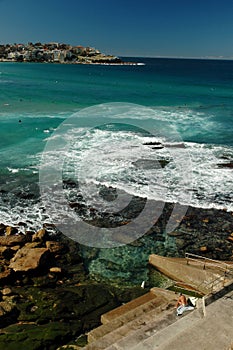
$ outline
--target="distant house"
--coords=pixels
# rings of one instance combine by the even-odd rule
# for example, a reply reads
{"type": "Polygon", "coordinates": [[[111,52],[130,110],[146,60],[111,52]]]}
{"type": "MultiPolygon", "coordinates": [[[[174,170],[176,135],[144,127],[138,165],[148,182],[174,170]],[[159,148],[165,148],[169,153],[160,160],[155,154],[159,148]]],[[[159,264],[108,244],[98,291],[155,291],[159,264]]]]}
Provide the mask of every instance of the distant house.
{"type": "Polygon", "coordinates": [[[16,52],[9,52],[7,55],[7,59],[12,60],[16,59],[16,52]]]}
{"type": "Polygon", "coordinates": [[[60,57],[61,51],[57,49],[56,49],[54,50],[53,51],[53,61],[55,62],[59,62],[60,61],[60,57]]]}
{"type": "Polygon", "coordinates": [[[31,51],[26,51],[24,54],[24,60],[26,61],[30,61],[32,59],[32,55],[31,51]]]}

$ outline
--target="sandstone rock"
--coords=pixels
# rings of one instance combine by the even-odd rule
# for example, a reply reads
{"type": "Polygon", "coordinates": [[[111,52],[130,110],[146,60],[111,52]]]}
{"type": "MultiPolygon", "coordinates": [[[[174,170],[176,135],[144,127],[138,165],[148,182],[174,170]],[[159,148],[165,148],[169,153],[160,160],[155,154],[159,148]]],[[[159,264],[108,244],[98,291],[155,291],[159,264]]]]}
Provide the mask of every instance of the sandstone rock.
{"type": "Polygon", "coordinates": [[[14,255],[15,253],[16,252],[22,247],[19,245],[14,246],[10,247],[11,250],[14,255]]]}
{"type": "Polygon", "coordinates": [[[202,246],[201,248],[200,246],[200,252],[202,252],[203,253],[208,251],[208,248],[206,246],[202,246]]]}
{"type": "Polygon", "coordinates": [[[6,236],[10,236],[16,233],[17,231],[17,229],[10,226],[7,226],[5,230],[5,234],[6,236]]]}
{"type": "Polygon", "coordinates": [[[24,235],[15,235],[11,236],[0,236],[0,246],[9,246],[22,245],[27,242],[27,237],[24,235]]]}
{"type": "Polygon", "coordinates": [[[2,291],[2,295],[7,296],[5,295],[10,295],[12,292],[13,291],[9,288],[4,288],[2,291]]]}
{"type": "Polygon", "coordinates": [[[13,259],[12,257],[9,267],[11,268],[15,271],[25,271],[33,270],[44,264],[49,254],[49,250],[45,248],[33,248],[33,249],[26,247],[22,247],[15,255],[13,259]]]}
{"type": "Polygon", "coordinates": [[[32,236],[32,240],[33,242],[36,241],[41,241],[45,238],[46,232],[46,231],[44,228],[42,229],[37,232],[32,236]]]}
{"type": "Polygon", "coordinates": [[[56,241],[46,241],[46,248],[50,250],[50,252],[54,253],[58,253],[62,251],[64,247],[65,246],[61,243],[56,241]]]}
{"type": "Polygon", "coordinates": [[[61,273],[62,271],[63,270],[59,267],[52,267],[48,270],[52,273],[61,273]]]}
{"type": "Polygon", "coordinates": [[[12,271],[9,269],[4,270],[6,271],[0,272],[0,284],[2,284],[6,283],[11,279],[12,275],[12,271]]]}
{"type": "Polygon", "coordinates": [[[12,309],[16,306],[9,303],[7,301],[3,301],[1,302],[0,303],[0,317],[3,316],[12,311],[12,309]]]}
{"type": "Polygon", "coordinates": [[[25,244],[25,247],[32,249],[40,246],[41,243],[36,241],[37,242],[29,242],[25,244]]]}
{"type": "Polygon", "coordinates": [[[15,304],[10,300],[9,301],[5,300],[7,301],[1,301],[0,304],[0,327],[5,327],[7,324],[14,323],[16,320],[18,312],[15,304]]]}

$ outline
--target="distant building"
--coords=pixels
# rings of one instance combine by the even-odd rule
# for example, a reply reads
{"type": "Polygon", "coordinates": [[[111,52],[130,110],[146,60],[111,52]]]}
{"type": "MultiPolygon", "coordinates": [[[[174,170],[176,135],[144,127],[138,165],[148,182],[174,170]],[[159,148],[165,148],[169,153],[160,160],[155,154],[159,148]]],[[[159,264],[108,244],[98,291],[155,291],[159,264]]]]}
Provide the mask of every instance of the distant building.
{"type": "Polygon", "coordinates": [[[53,61],[55,62],[59,62],[60,60],[60,55],[61,51],[56,49],[54,50],[53,51],[53,61]]]}

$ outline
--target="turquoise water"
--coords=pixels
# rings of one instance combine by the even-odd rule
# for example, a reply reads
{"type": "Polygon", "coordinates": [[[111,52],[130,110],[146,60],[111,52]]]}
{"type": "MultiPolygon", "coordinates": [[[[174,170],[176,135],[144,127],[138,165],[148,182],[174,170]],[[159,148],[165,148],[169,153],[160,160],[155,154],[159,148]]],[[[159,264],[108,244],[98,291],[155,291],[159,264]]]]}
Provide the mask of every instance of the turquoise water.
{"type": "MultiPolygon", "coordinates": [[[[145,65],[130,66],[72,65],[20,63],[0,63],[0,124],[0,190],[2,195],[0,204],[1,220],[7,224],[27,223],[30,228],[50,219],[44,213],[43,205],[39,202],[38,179],[41,156],[47,141],[63,121],[84,108],[106,103],[132,103],[152,108],[154,116],[135,112],[135,119],[140,120],[142,127],[151,128],[174,129],[184,143],[192,163],[192,184],[185,190],[192,192],[192,198],[179,197],[179,201],[185,204],[203,207],[211,207],[232,209],[232,170],[228,168],[218,168],[218,163],[229,163],[233,161],[233,61],[134,58],[130,59],[145,63],[145,65]]],[[[92,133],[92,141],[85,136],[80,139],[78,161],[80,162],[87,157],[86,150],[100,151],[102,146],[107,143],[113,153],[121,151],[128,155],[127,161],[123,155],[116,168],[109,160],[104,171],[98,167],[93,158],[93,177],[88,181],[96,181],[100,184],[119,186],[133,195],[145,196],[157,199],[176,201],[176,188],[168,192],[165,198],[149,170],[139,174],[140,181],[135,178],[136,175],[124,169],[130,168],[136,156],[130,156],[132,147],[146,142],[146,135],[136,136],[123,128],[118,130],[112,128],[92,133]],[[143,175],[147,176],[147,181],[143,182],[143,175]]],[[[172,188],[177,174],[172,173],[172,166],[162,171],[166,187],[172,188]]],[[[138,149],[146,161],[153,155],[150,147],[138,149]]],[[[134,117],[125,115],[118,121],[129,124],[134,123],[134,117]]],[[[163,150],[159,150],[157,155],[163,158],[169,157],[163,150]]],[[[182,157],[180,149],[178,157],[182,157]]]]}

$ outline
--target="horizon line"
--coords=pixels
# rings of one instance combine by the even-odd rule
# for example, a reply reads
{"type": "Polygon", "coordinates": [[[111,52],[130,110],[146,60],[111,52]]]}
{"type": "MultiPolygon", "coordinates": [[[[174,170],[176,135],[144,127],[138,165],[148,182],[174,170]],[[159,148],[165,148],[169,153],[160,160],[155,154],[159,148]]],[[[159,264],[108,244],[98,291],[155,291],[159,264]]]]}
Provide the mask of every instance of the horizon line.
{"type": "Polygon", "coordinates": [[[119,57],[129,57],[134,58],[132,57],[139,58],[159,58],[176,59],[197,59],[214,60],[233,60],[233,56],[228,57],[220,56],[177,56],[159,55],[153,56],[149,55],[143,56],[139,55],[141,56],[123,55],[116,55],[119,57]]]}

